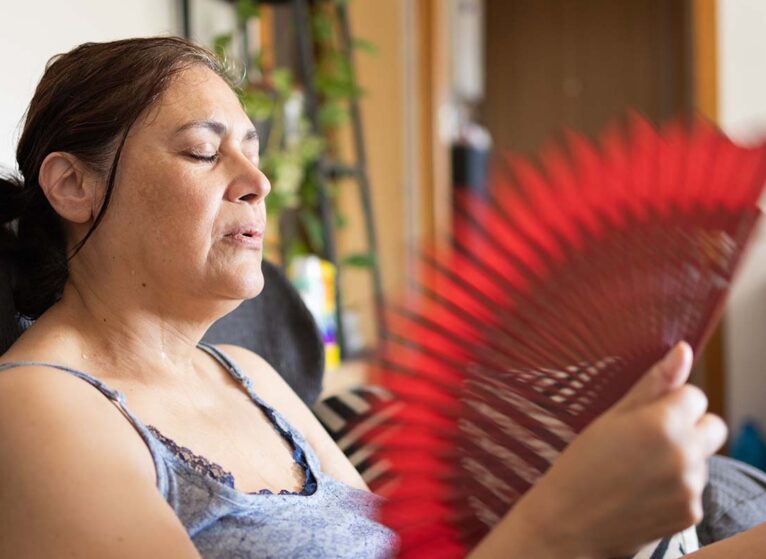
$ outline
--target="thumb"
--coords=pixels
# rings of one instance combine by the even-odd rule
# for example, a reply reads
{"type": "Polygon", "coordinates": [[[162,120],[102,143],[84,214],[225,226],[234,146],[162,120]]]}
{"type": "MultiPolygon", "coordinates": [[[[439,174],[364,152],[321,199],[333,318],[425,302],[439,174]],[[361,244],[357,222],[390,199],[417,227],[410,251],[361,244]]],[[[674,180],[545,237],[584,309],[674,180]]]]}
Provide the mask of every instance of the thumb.
{"type": "Polygon", "coordinates": [[[640,379],[623,397],[615,406],[615,409],[627,410],[653,401],[670,391],[684,384],[689,376],[692,364],[692,350],[686,342],[679,342],[658,362],[648,371],[640,379]]]}

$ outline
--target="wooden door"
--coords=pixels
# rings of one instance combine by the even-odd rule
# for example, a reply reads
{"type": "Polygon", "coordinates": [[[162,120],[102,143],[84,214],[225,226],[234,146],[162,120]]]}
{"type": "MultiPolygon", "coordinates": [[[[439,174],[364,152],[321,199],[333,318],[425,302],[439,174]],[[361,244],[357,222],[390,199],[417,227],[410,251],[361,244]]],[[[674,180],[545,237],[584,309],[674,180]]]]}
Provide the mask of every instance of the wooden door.
{"type": "MultiPolygon", "coordinates": [[[[605,124],[632,107],[656,122],[697,110],[712,120],[716,119],[716,73],[715,0],[486,0],[486,98],[480,109],[482,121],[491,133],[496,147],[530,154],[557,135],[565,125],[594,137],[605,124]]],[[[693,381],[706,389],[712,411],[725,416],[724,397],[723,329],[719,327],[710,341],[693,374],[693,381]]]]}
{"type": "Polygon", "coordinates": [[[497,146],[529,153],[566,126],[594,135],[606,122],[632,107],[654,120],[660,120],[690,109],[692,105],[691,53],[689,9],[684,0],[487,0],[486,71],[487,80],[486,99],[481,112],[497,146]]]}

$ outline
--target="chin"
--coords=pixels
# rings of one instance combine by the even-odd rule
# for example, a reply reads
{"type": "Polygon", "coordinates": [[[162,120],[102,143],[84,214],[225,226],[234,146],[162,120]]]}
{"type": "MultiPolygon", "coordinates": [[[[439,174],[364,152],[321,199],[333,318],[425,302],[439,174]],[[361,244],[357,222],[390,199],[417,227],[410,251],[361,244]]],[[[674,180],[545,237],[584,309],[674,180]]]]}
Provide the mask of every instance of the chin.
{"type": "Polygon", "coordinates": [[[245,299],[252,299],[256,297],[262,293],[264,287],[264,283],[262,280],[258,286],[253,286],[253,287],[248,294],[243,298],[245,299]]]}
{"type": "Polygon", "coordinates": [[[257,296],[263,291],[265,283],[263,275],[259,267],[257,274],[253,273],[238,277],[236,282],[231,287],[233,298],[244,300],[251,299],[257,296]]]}
{"type": "Polygon", "coordinates": [[[200,286],[203,291],[217,298],[235,301],[242,301],[254,298],[263,291],[265,283],[260,258],[257,263],[251,261],[247,263],[240,262],[231,264],[225,267],[221,266],[216,274],[205,277],[204,286],[200,286]]]}

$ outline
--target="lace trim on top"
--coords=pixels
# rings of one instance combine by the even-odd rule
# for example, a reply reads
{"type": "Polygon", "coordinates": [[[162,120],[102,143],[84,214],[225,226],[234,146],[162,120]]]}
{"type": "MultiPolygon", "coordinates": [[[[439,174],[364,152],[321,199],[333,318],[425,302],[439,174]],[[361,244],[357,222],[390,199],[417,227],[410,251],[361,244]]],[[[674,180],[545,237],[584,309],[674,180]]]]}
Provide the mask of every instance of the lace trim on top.
{"type": "Polygon", "coordinates": [[[235,482],[233,475],[218,464],[209,460],[203,456],[195,453],[185,446],[178,445],[175,441],[165,436],[155,427],[151,425],[147,425],[147,429],[163,444],[175,455],[192,468],[197,473],[208,476],[221,483],[225,484],[233,489],[235,482]]]}
{"type": "MultiPolygon", "coordinates": [[[[179,445],[172,439],[164,435],[155,427],[147,424],[147,429],[176,456],[198,473],[211,478],[235,490],[235,479],[233,475],[218,464],[209,460],[204,456],[196,454],[187,447],[179,445]]],[[[281,434],[287,438],[294,450],[292,455],[294,460],[304,473],[304,484],[300,493],[283,489],[279,491],[278,495],[311,495],[317,490],[317,481],[309,466],[304,452],[296,443],[291,433],[282,429],[277,422],[272,410],[263,408],[271,421],[281,434]]],[[[265,495],[274,494],[270,489],[262,489],[254,493],[265,495]]]]}

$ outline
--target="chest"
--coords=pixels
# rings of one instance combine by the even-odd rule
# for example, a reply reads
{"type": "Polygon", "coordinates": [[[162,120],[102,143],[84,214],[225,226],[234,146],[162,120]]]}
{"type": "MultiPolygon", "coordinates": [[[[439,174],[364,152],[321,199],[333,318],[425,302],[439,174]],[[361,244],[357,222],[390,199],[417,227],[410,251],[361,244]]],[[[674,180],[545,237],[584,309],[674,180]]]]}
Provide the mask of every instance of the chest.
{"type": "Polygon", "coordinates": [[[219,466],[234,477],[236,490],[249,493],[267,489],[275,493],[285,489],[296,493],[303,488],[305,473],[293,457],[294,449],[288,437],[283,434],[266,411],[256,404],[242,386],[232,382],[204,389],[186,386],[160,391],[143,391],[129,386],[119,387],[125,393],[129,408],[144,423],[153,427],[180,448],[185,458],[190,457],[198,463],[208,462],[219,466]]]}

